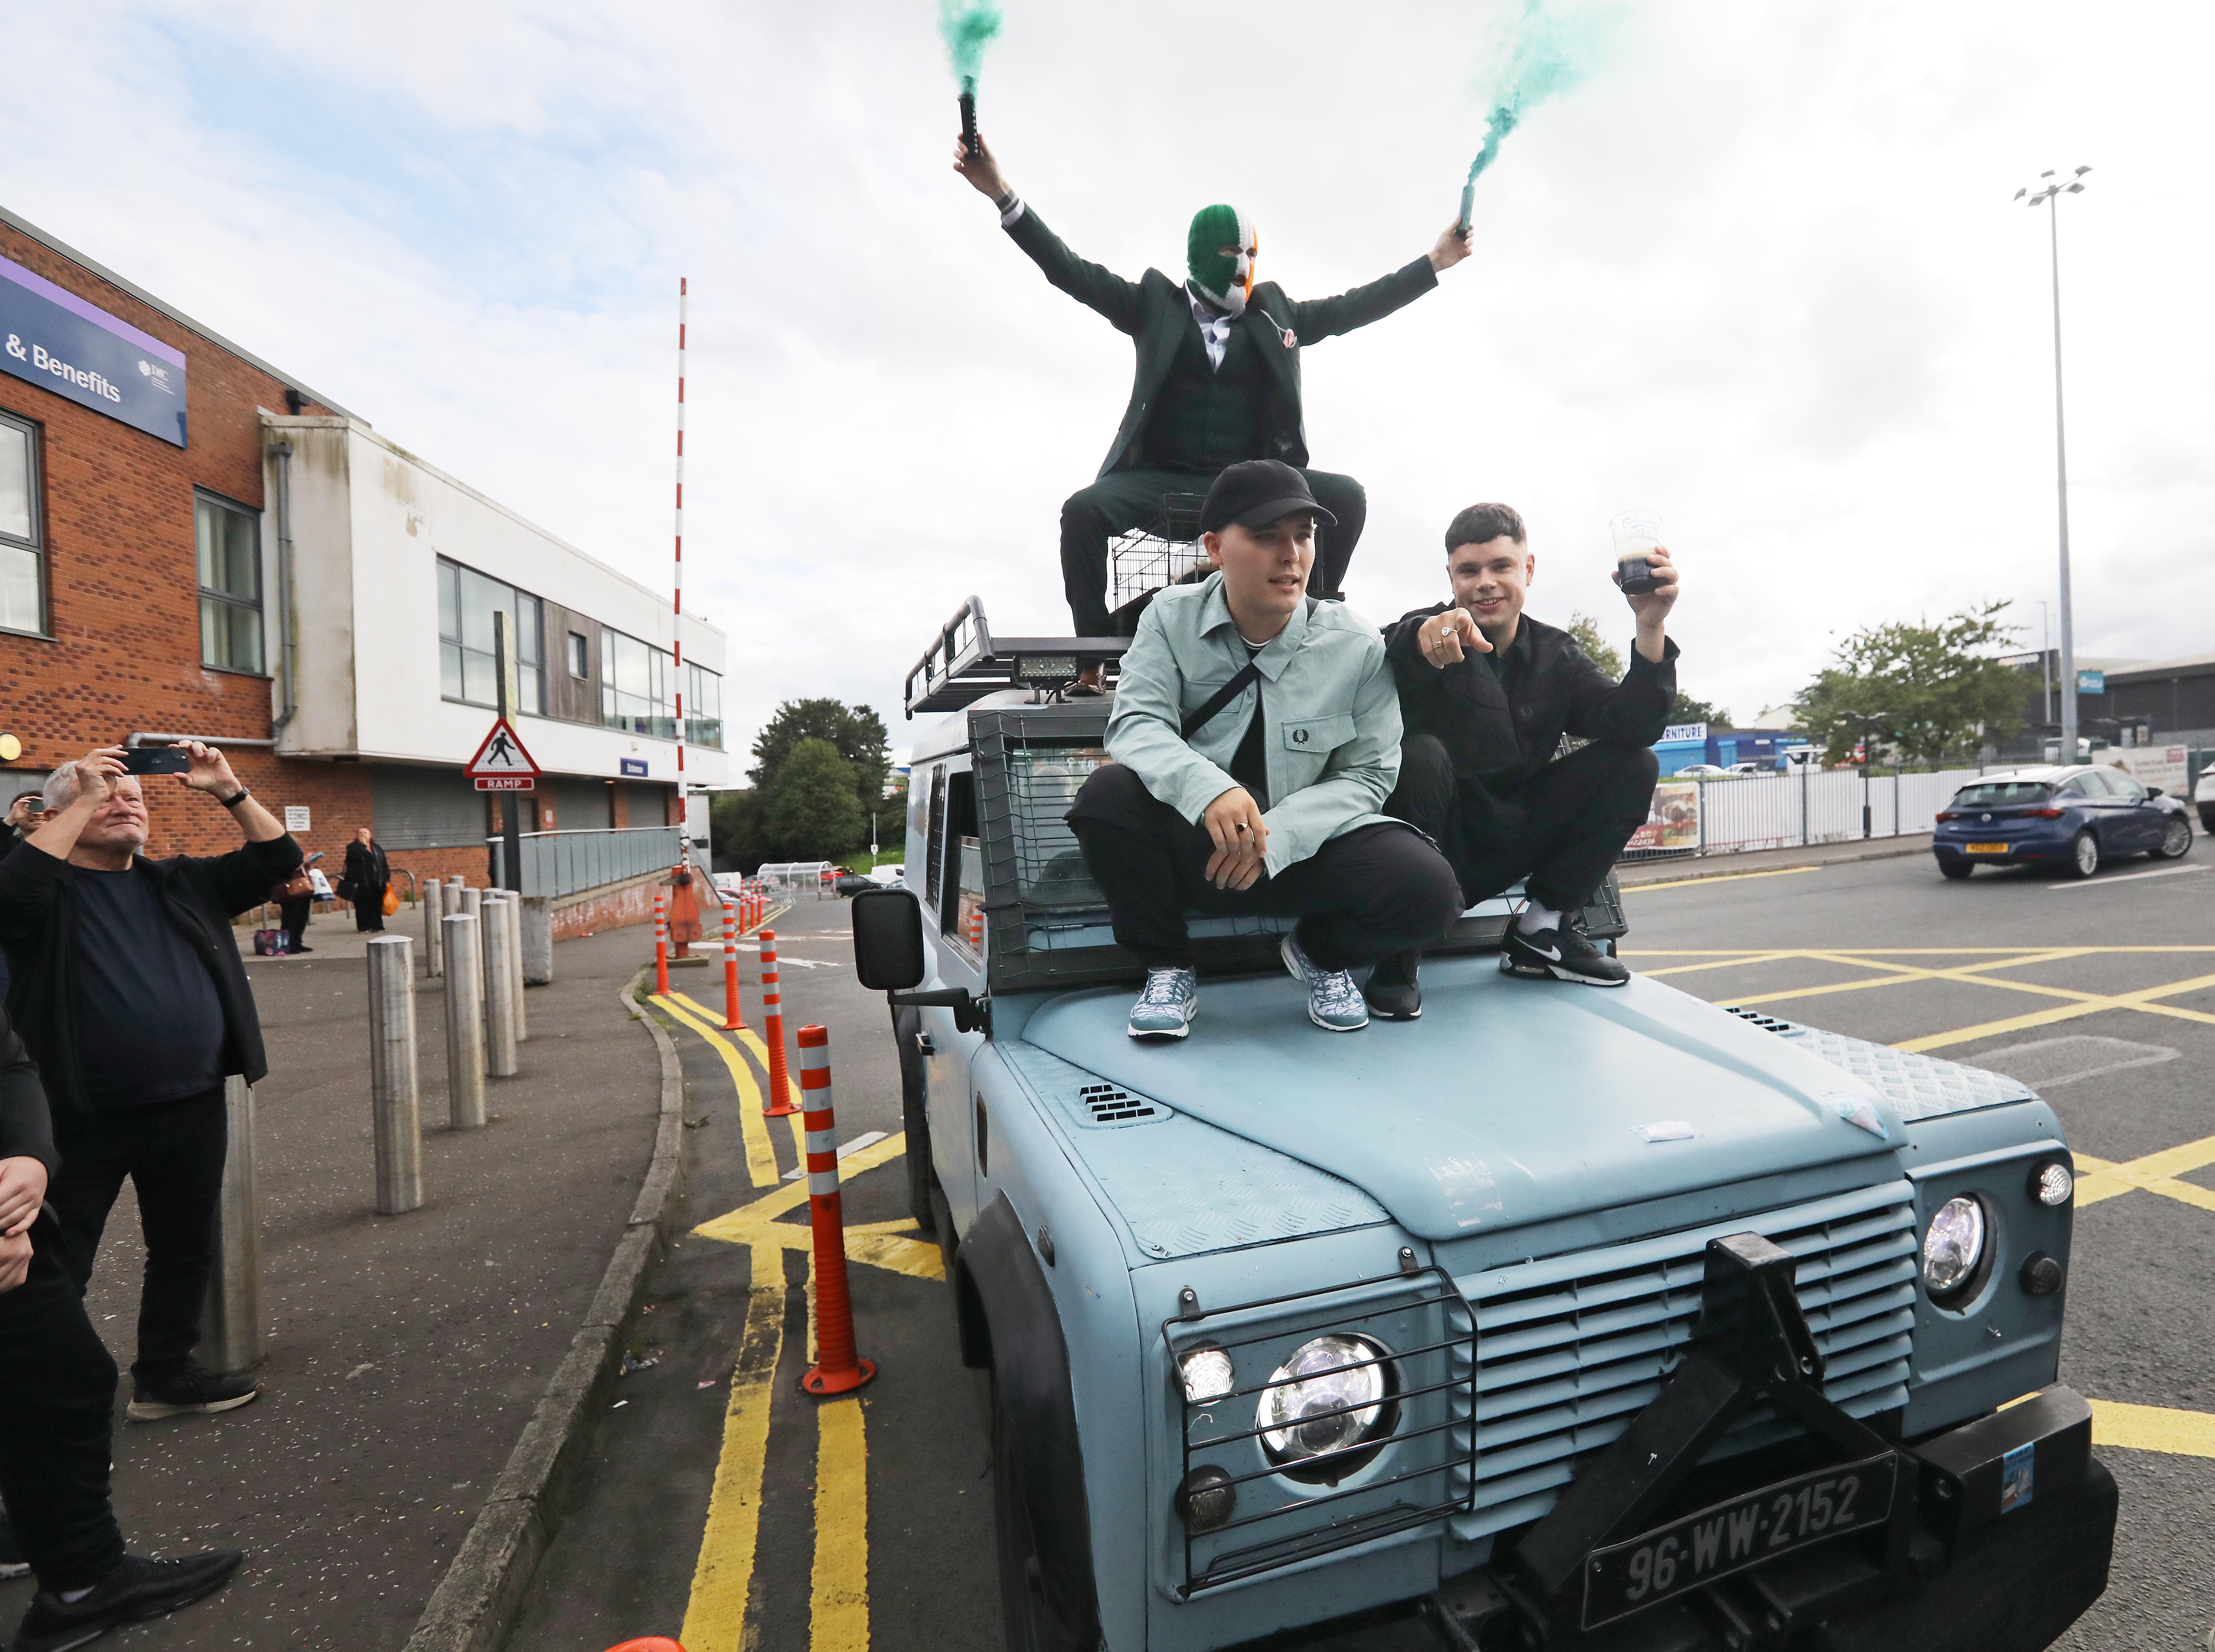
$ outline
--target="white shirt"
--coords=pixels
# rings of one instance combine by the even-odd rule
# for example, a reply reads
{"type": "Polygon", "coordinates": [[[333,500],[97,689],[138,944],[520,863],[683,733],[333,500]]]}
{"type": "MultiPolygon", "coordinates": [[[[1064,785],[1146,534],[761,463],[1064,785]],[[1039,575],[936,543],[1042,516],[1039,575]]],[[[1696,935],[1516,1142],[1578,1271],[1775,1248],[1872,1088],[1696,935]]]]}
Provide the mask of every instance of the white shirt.
{"type": "Polygon", "coordinates": [[[1187,298],[1213,369],[1219,370],[1225,355],[1230,329],[1234,318],[1226,312],[1218,310],[1195,294],[1187,284],[1186,289],[1187,298]]]}

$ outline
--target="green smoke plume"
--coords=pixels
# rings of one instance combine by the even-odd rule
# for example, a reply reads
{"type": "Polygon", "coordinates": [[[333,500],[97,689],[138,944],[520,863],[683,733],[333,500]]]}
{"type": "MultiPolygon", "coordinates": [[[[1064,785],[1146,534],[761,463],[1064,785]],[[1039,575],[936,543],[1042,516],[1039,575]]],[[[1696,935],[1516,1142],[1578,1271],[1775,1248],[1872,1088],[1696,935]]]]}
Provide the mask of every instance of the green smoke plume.
{"type": "Polygon", "coordinates": [[[1598,64],[1611,14],[1595,9],[1573,17],[1549,0],[1522,0],[1488,44],[1487,62],[1478,77],[1477,91],[1488,104],[1487,135],[1467,176],[1470,185],[1492,164],[1505,138],[1516,128],[1530,107],[1582,82],[1598,64]]]}
{"type": "Polygon", "coordinates": [[[948,49],[954,71],[966,89],[973,91],[985,46],[1002,31],[1003,15],[991,0],[939,0],[939,28],[948,49]]]}

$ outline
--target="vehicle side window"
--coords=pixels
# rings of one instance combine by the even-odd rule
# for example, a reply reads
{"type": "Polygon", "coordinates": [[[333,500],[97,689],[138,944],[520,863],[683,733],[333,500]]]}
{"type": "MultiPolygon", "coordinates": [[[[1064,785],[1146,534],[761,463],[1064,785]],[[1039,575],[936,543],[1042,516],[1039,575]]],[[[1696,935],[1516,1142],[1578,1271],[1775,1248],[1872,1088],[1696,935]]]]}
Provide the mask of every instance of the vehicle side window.
{"type": "Polygon", "coordinates": [[[2072,779],[2062,787],[2058,796],[2066,801],[2082,801],[2102,793],[2095,793],[2091,783],[2092,777],[2080,776],[2072,779]]]}
{"type": "Polygon", "coordinates": [[[949,851],[944,857],[942,869],[934,882],[938,893],[942,932],[961,935],[967,915],[964,907],[981,906],[981,888],[973,891],[975,900],[964,900],[964,885],[972,881],[981,884],[981,859],[976,847],[978,832],[973,776],[967,772],[957,772],[948,776],[943,824],[949,851]],[[979,861],[973,878],[965,878],[965,859],[979,861]]]}
{"type": "Polygon", "coordinates": [[[932,769],[929,777],[926,807],[929,810],[925,873],[922,886],[923,900],[935,910],[940,906],[941,875],[944,856],[944,820],[947,767],[942,763],[932,769]]]}
{"type": "Polygon", "coordinates": [[[2102,776],[2110,788],[2118,795],[2130,801],[2143,801],[2145,795],[2144,788],[2131,776],[2118,771],[2102,776]]]}

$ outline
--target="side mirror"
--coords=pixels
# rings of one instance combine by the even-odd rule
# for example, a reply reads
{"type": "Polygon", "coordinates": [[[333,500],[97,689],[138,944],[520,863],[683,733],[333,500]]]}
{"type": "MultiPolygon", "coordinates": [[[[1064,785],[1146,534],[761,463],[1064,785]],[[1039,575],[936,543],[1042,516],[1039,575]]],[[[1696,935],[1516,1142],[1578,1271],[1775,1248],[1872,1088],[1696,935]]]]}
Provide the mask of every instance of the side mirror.
{"type": "Polygon", "coordinates": [[[857,980],[868,991],[899,992],[913,987],[925,978],[926,966],[919,904],[913,892],[905,889],[881,889],[859,893],[852,899],[850,910],[857,980]]]}
{"type": "Polygon", "coordinates": [[[2160,797],[2165,795],[2163,788],[2151,786],[2146,789],[2145,795],[2149,799],[2160,797]]]}

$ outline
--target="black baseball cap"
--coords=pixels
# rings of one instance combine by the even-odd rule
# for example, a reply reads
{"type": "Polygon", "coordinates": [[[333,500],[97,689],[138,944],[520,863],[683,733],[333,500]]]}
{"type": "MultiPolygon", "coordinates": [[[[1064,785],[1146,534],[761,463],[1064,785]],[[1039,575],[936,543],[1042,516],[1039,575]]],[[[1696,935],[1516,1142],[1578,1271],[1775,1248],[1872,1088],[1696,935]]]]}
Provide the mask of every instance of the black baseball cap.
{"type": "Polygon", "coordinates": [[[1304,476],[1298,470],[1279,461],[1264,459],[1236,463],[1222,470],[1208,490],[1199,519],[1202,532],[1215,532],[1233,523],[1249,529],[1260,529],[1298,511],[1312,513],[1319,524],[1336,526],[1336,519],[1316,501],[1304,476]]]}

